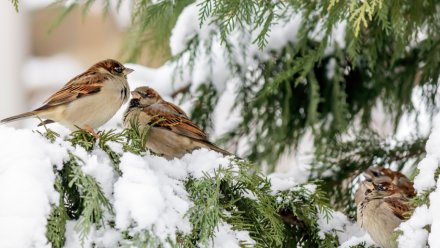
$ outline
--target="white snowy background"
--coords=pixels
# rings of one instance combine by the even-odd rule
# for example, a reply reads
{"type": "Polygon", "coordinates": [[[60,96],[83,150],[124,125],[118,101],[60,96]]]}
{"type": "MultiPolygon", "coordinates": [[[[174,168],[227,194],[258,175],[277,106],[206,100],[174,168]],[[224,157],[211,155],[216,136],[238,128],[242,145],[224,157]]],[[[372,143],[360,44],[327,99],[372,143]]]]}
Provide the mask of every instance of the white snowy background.
{"type": "MultiPolygon", "coordinates": [[[[57,204],[59,196],[53,187],[54,179],[53,164],[59,169],[68,158],[67,150],[72,151],[86,163],[82,170],[100,182],[106,195],[115,207],[116,228],[125,228],[135,223],[138,228],[153,228],[155,234],[162,239],[175,235],[176,230],[188,234],[192,229],[184,214],[192,206],[181,180],[191,175],[199,178],[203,172],[210,173],[218,166],[227,164],[227,159],[212,151],[198,150],[182,158],[169,161],[159,157],[149,155],[141,158],[125,152],[115,143],[112,148],[123,154],[120,167],[124,175],[119,178],[115,175],[110,161],[103,151],[98,150],[90,154],[80,147],[71,147],[59,137],[53,145],[33,131],[38,121],[30,120],[25,122],[23,130],[0,125],[0,247],[49,247],[45,234],[45,228],[52,204],[57,204]]],[[[133,64],[125,65],[135,70],[128,78],[132,89],[142,85],[153,87],[168,100],[174,101],[168,96],[177,89],[190,84],[192,94],[203,82],[212,81],[220,96],[214,115],[214,131],[210,134],[213,140],[233,128],[240,120],[239,110],[231,111],[231,107],[235,105],[236,88],[240,81],[228,72],[223,48],[218,39],[212,44],[213,62],[212,71],[206,69],[208,57],[202,56],[197,59],[192,72],[185,71],[180,79],[173,82],[174,63],[167,63],[155,69],[133,64]]],[[[399,227],[404,233],[399,238],[399,247],[424,247],[427,241],[431,247],[440,247],[440,182],[435,182],[434,173],[440,162],[440,119],[432,125],[420,100],[420,91],[416,91],[413,96],[414,104],[420,113],[419,122],[415,122],[415,115],[406,115],[399,125],[397,135],[401,140],[410,137],[417,129],[428,134],[433,126],[433,131],[426,146],[427,156],[418,166],[420,173],[415,179],[415,186],[418,192],[438,186],[430,196],[431,205],[417,208],[412,218],[399,227]],[[431,225],[431,232],[424,229],[425,225],[431,225]]],[[[60,87],[72,77],[86,68],[69,56],[59,54],[51,57],[34,57],[26,59],[21,75],[26,87],[32,89],[47,85],[60,87]]],[[[253,42],[253,36],[236,32],[232,34],[234,44],[245,49],[246,59],[240,59],[238,53],[236,60],[244,66],[251,67],[269,58],[268,51],[281,49],[287,42],[294,42],[301,15],[297,14],[288,22],[275,25],[272,29],[266,49],[260,50],[253,42]]],[[[310,135],[305,136],[298,152],[284,155],[277,168],[277,173],[270,175],[274,190],[294,186],[307,180],[308,164],[313,146],[310,135]]],[[[212,32],[217,32],[213,26],[199,26],[196,3],[184,9],[171,35],[170,44],[172,54],[176,54],[184,49],[187,41],[197,34],[201,40],[208,39],[212,32]]],[[[322,232],[336,232],[343,248],[363,242],[373,244],[369,236],[340,212],[335,212],[329,223],[322,218],[319,222],[322,232]]],[[[247,233],[233,231],[227,223],[223,223],[217,231],[216,236],[211,245],[215,247],[239,247],[239,241],[253,242],[247,233]]],[[[89,247],[92,242],[99,247],[116,247],[121,237],[119,231],[93,230],[84,247],[89,247]]],[[[378,102],[375,112],[373,126],[385,136],[393,131],[378,102]]],[[[79,239],[74,229],[75,221],[70,221],[67,226],[66,247],[80,247],[79,239]]],[[[346,24],[342,23],[333,31],[333,42],[341,47],[345,46],[343,29],[346,24]]],[[[101,129],[120,128],[121,116],[127,106],[123,106],[119,112],[101,129]]],[[[128,5],[120,13],[113,15],[123,29],[129,22],[128,5]]],[[[40,8],[53,1],[28,1],[22,1],[27,8],[40,8]]],[[[55,124],[50,127],[64,136],[69,132],[63,127],[55,124]]],[[[176,102],[186,111],[190,111],[193,101],[176,102]]],[[[239,154],[247,148],[246,139],[239,146],[239,154]]],[[[320,40],[319,26],[312,37],[320,40]]],[[[332,49],[330,43],[328,53],[332,49]]],[[[39,106],[37,101],[33,107],[39,106]]]]}

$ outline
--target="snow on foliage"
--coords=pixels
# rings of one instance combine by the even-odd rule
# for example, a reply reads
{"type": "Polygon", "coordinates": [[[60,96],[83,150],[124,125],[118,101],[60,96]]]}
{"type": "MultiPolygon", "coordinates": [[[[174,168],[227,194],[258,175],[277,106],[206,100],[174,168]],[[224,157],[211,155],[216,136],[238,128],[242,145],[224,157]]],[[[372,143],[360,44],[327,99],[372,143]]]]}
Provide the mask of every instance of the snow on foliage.
{"type": "Polygon", "coordinates": [[[51,210],[51,204],[58,202],[58,195],[53,187],[55,177],[53,171],[53,165],[62,166],[63,159],[67,156],[66,149],[58,145],[49,143],[42,137],[27,130],[15,130],[11,128],[0,126],[0,238],[0,247],[44,247],[47,243],[45,232],[46,228],[47,220],[51,210]]]}
{"type": "Polygon", "coordinates": [[[414,186],[418,193],[418,197],[422,199],[422,204],[416,208],[410,219],[400,225],[399,230],[401,230],[403,234],[398,238],[399,247],[425,247],[427,243],[431,247],[440,247],[440,216],[439,212],[440,206],[440,184],[439,175],[440,153],[440,118],[436,118],[433,130],[426,145],[426,157],[419,163],[418,168],[419,172],[414,181],[414,186]],[[423,198],[425,197],[427,202],[423,202],[423,198]]]}
{"type": "MultiPolygon", "coordinates": [[[[181,159],[169,160],[152,155],[140,156],[127,152],[122,154],[120,166],[123,175],[118,178],[107,155],[100,149],[94,149],[91,153],[79,146],[74,146],[58,137],[53,144],[40,134],[27,130],[18,130],[0,125],[0,208],[0,247],[44,247],[49,245],[46,236],[47,219],[51,211],[51,207],[59,203],[59,195],[54,188],[55,178],[54,170],[63,169],[63,163],[69,159],[68,152],[78,157],[84,164],[81,168],[84,173],[93,177],[100,185],[105,195],[114,207],[116,228],[112,230],[104,228],[97,230],[95,226],[84,242],[77,234],[77,221],[67,222],[66,247],[79,247],[82,241],[87,246],[93,243],[101,247],[116,247],[121,238],[121,230],[137,231],[147,229],[164,242],[168,239],[175,240],[175,233],[189,234],[192,228],[186,213],[193,204],[190,200],[183,181],[189,177],[198,178],[210,173],[222,166],[228,166],[229,160],[214,152],[203,149],[187,155],[181,159]]],[[[253,242],[244,231],[235,232],[225,223],[216,232],[217,237],[229,237],[225,239],[215,239],[215,244],[219,246],[235,244],[238,248],[239,241],[244,239],[253,242]]]]}

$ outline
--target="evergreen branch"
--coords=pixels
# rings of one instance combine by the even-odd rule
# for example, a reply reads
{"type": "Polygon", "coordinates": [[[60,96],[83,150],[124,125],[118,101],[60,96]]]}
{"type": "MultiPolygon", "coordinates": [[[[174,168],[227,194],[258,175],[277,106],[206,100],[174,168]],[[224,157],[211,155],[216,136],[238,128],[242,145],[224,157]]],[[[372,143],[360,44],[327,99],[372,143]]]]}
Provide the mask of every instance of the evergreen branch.
{"type": "Polygon", "coordinates": [[[368,26],[368,24],[367,17],[370,22],[372,20],[373,16],[382,6],[382,0],[370,0],[372,1],[366,0],[361,2],[359,7],[358,4],[359,2],[355,0],[351,0],[350,7],[350,16],[349,20],[351,21],[354,28],[354,33],[356,38],[359,34],[361,26],[362,24],[366,29],[368,26]]]}
{"type": "Polygon", "coordinates": [[[59,194],[59,202],[57,206],[54,206],[52,211],[48,219],[46,234],[47,238],[51,244],[55,248],[60,248],[64,246],[65,240],[66,222],[69,218],[66,209],[64,205],[64,197],[65,193],[62,185],[60,177],[58,176],[55,181],[55,188],[59,194]]]}
{"type": "Polygon", "coordinates": [[[127,139],[127,140],[123,147],[125,151],[129,151],[135,154],[136,154],[140,155],[148,150],[147,145],[148,138],[151,128],[150,124],[143,127],[141,127],[138,120],[139,116],[135,116],[137,117],[131,119],[130,122],[130,128],[124,130],[123,134],[127,139]]]}
{"type": "MultiPolygon", "coordinates": [[[[80,166],[76,163],[71,163],[71,176],[72,180],[70,181],[68,186],[71,187],[75,185],[78,189],[80,191],[82,203],[83,208],[78,222],[75,227],[79,234],[81,241],[83,242],[89,233],[91,228],[93,224],[99,225],[105,225],[103,217],[103,211],[107,210],[112,213],[112,207],[109,201],[105,196],[98,182],[92,177],[88,175],[84,174],[80,166]]],[[[75,156],[71,155],[71,159],[78,160],[75,156]]]]}
{"type": "Polygon", "coordinates": [[[188,244],[193,244],[200,243],[207,246],[209,240],[213,237],[214,231],[220,220],[223,213],[222,213],[219,205],[220,191],[220,178],[217,173],[213,179],[206,174],[204,179],[198,180],[193,180],[189,179],[186,186],[189,192],[190,199],[194,202],[194,206],[190,208],[186,215],[188,215],[193,225],[193,232],[184,242],[188,244]]]}
{"type": "Polygon", "coordinates": [[[52,143],[54,143],[56,139],[56,138],[60,137],[60,135],[54,131],[48,128],[47,127],[45,123],[39,117],[39,119],[41,123],[45,129],[46,132],[44,133],[40,133],[42,132],[38,131],[39,130],[35,131],[47,139],[52,143]]]}
{"type": "Polygon", "coordinates": [[[17,13],[19,12],[19,0],[11,0],[11,2],[13,5],[17,13]]]}
{"type": "MultiPolygon", "coordinates": [[[[137,232],[132,236],[134,237],[130,237],[130,242],[125,246],[124,247],[152,247],[163,247],[164,244],[161,242],[159,238],[155,236],[151,231],[145,230],[146,231],[137,232]]],[[[169,243],[172,247],[177,247],[176,245],[171,242],[169,243]]]]}
{"type": "Polygon", "coordinates": [[[98,146],[105,152],[106,152],[110,159],[114,168],[115,172],[120,176],[122,176],[122,172],[119,168],[120,159],[121,155],[112,150],[107,143],[108,142],[114,142],[118,143],[123,144],[124,138],[124,134],[122,133],[116,133],[114,129],[110,129],[112,130],[106,131],[98,132],[99,137],[98,146]]]}
{"type": "Polygon", "coordinates": [[[71,145],[78,145],[82,147],[87,151],[91,151],[94,147],[96,142],[96,138],[89,132],[83,129],[78,128],[78,130],[74,131],[70,134],[70,138],[67,140],[73,144],[71,145]]]}
{"type": "Polygon", "coordinates": [[[364,132],[359,134],[357,138],[353,140],[343,141],[337,140],[320,147],[316,152],[316,156],[312,166],[313,169],[312,178],[319,178],[323,183],[323,189],[328,192],[332,192],[332,205],[354,215],[356,208],[352,199],[351,195],[353,187],[356,183],[355,178],[366,169],[371,166],[383,166],[388,167],[392,165],[397,167],[400,171],[407,163],[416,164],[425,155],[425,145],[427,138],[421,137],[411,141],[404,141],[398,142],[391,140],[383,140],[376,134],[372,132],[364,132]]]}
{"type": "Polygon", "coordinates": [[[323,241],[319,235],[319,229],[317,222],[319,218],[319,214],[322,214],[327,220],[331,218],[332,211],[328,205],[328,200],[325,196],[324,192],[320,190],[319,186],[314,184],[306,184],[304,185],[298,185],[291,189],[277,193],[276,195],[277,203],[277,208],[284,221],[289,227],[289,232],[292,236],[289,241],[298,245],[299,242],[307,247],[312,247],[322,242],[326,243],[331,241],[335,238],[330,235],[326,236],[323,241]],[[311,230],[308,232],[303,232],[300,230],[311,230]]]}

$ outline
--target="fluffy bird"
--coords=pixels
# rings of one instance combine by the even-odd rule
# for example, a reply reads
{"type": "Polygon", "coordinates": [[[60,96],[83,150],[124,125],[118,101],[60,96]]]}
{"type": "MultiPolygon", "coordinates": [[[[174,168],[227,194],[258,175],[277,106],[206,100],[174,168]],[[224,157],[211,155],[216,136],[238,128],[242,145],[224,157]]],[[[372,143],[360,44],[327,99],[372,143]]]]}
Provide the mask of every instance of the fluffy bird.
{"type": "Polygon", "coordinates": [[[406,197],[411,198],[415,196],[416,194],[413,184],[405,175],[398,171],[394,171],[390,169],[382,167],[369,167],[364,173],[367,179],[382,178],[388,178],[406,197]]]}
{"type": "MultiPolygon", "coordinates": [[[[363,173],[367,181],[372,182],[376,184],[387,183],[391,183],[395,186],[396,190],[400,192],[404,196],[407,198],[411,198],[415,196],[416,192],[411,181],[404,175],[398,171],[394,171],[390,169],[382,167],[371,167],[366,170],[363,173]]],[[[363,183],[361,183],[354,196],[356,205],[358,205],[364,198],[366,194],[367,189],[363,183]]]]}
{"type": "Polygon", "coordinates": [[[99,127],[108,121],[128,99],[130,91],[126,76],[134,70],[125,67],[119,62],[112,59],[108,59],[99,62],[90,67],[87,71],[73,78],[58,91],[48,98],[44,103],[44,105],[32,111],[14,116],[1,120],[2,124],[31,117],[38,117],[45,120],[44,123],[58,122],[71,130],[75,130],[78,128],[83,128],[96,135],[94,129],[99,127]]]}
{"type": "Polygon", "coordinates": [[[130,128],[133,122],[137,122],[139,126],[144,128],[151,125],[147,142],[147,147],[155,153],[163,156],[168,159],[179,158],[195,149],[202,148],[207,148],[226,155],[232,154],[220,148],[215,145],[208,140],[208,136],[194,123],[190,120],[185,112],[180,108],[172,103],[165,101],[154,89],[147,87],[140,87],[131,92],[132,96],[129,106],[124,115],[123,123],[126,128],[130,128]]]}
{"type": "Polygon", "coordinates": [[[365,181],[362,183],[366,191],[364,199],[357,205],[357,221],[370,235],[377,245],[383,248],[397,248],[397,244],[393,236],[394,230],[399,226],[401,222],[407,218],[412,207],[411,206],[402,192],[396,185],[391,182],[376,183],[376,182],[365,181]]]}

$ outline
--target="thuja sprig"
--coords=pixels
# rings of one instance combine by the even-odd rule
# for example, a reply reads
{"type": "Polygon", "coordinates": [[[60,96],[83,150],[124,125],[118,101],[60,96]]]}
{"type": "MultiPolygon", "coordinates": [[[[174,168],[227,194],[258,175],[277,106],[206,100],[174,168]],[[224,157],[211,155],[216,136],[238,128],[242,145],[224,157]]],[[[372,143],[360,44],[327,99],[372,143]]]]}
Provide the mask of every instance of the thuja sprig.
{"type": "Polygon", "coordinates": [[[64,204],[64,190],[61,181],[61,179],[58,175],[55,181],[55,188],[59,194],[59,201],[58,205],[53,206],[52,211],[48,219],[46,234],[48,239],[54,248],[60,248],[64,246],[65,240],[66,222],[69,218],[67,211],[64,204]]]}
{"type": "Polygon", "coordinates": [[[124,146],[124,150],[134,153],[139,155],[147,151],[147,143],[150,127],[150,126],[141,127],[138,120],[138,117],[136,117],[130,120],[130,128],[128,128],[124,130],[124,134],[127,139],[126,143],[124,146]]]}
{"type": "Polygon", "coordinates": [[[83,242],[88,235],[93,224],[95,224],[98,226],[105,225],[103,217],[103,212],[106,211],[113,213],[112,207],[109,201],[104,194],[99,183],[91,176],[84,173],[78,163],[78,161],[82,161],[71,153],[71,161],[72,159],[76,162],[70,163],[71,169],[71,177],[72,179],[69,183],[69,187],[75,185],[78,189],[81,195],[82,205],[83,209],[78,222],[75,227],[75,228],[79,233],[81,239],[83,242]]]}
{"type": "Polygon", "coordinates": [[[191,235],[186,238],[185,243],[194,245],[197,243],[207,245],[209,240],[213,237],[214,231],[221,218],[222,212],[219,205],[220,191],[220,177],[216,176],[213,178],[205,174],[205,177],[201,179],[188,179],[186,186],[188,190],[190,199],[194,202],[194,206],[190,208],[186,215],[188,215],[193,226],[193,231],[191,235]]]}
{"type": "Polygon", "coordinates": [[[98,145],[109,157],[116,172],[120,176],[122,175],[122,171],[119,168],[120,159],[121,155],[111,149],[107,142],[114,142],[119,143],[124,145],[125,143],[125,138],[124,133],[118,133],[113,129],[112,129],[108,131],[102,131],[98,132],[99,136],[98,145]]]}
{"type": "Polygon", "coordinates": [[[82,147],[87,151],[92,151],[96,142],[96,138],[89,132],[83,129],[79,129],[77,130],[72,132],[69,137],[68,140],[73,145],[78,145],[82,147]]]}
{"type": "Polygon", "coordinates": [[[244,230],[248,231],[250,235],[257,243],[256,247],[279,247],[284,245],[285,235],[285,228],[277,212],[275,199],[270,193],[270,183],[264,176],[254,171],[254,165],[244,160],[232,160],[230,164],[236,167],[238,171],[226,169],[222,177],[222,191],[223,197],[221,201],[230,215],[225,217],[225,221],[230,224],[235,228],[239,230],[244,230]]]}
{"type": "Polygon", "coordinates": [[[19,0],[11,0],[12,3],[17,13],[18,11],[19,13],[19,0]]]}
{"type": "Polygon", "coordinates": [[[321,215],[327,222],[330,219],[333,211],[329,207],[329,201],[319,186],[319,182],[297,185],[290,189],[279,192],[275,195],[276,199],[277,208],[283,220],[287,225],[292,234],[289,238],[293,242],[297,244],[299,243],[307,247],[316,245],[322,243],[331,242],[335,242],[334,236],[329,233],[322,240],[318,233],[320,232],[317,222],[321,215]],[[309,232],[303,232],[300,230],[309,230],[309,232]]]}
{"type": "Polygon", "coordinates": [[[41,119],[39,117],[37,118],[41,121],[40,122],[39,126],[43,126],[46,132],[45,133],[39,132],[41,131],[35,130],[35,131],[47,139],[52,143],[55,142],[56,138],[60,137],[60,135],[54,131],[50,129],[46,126],[46,122],[41,119]]]}

